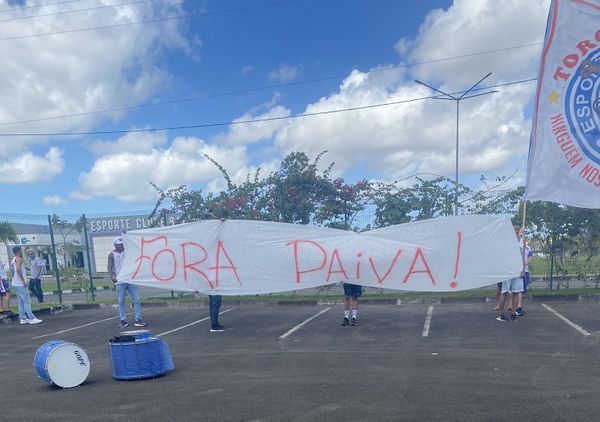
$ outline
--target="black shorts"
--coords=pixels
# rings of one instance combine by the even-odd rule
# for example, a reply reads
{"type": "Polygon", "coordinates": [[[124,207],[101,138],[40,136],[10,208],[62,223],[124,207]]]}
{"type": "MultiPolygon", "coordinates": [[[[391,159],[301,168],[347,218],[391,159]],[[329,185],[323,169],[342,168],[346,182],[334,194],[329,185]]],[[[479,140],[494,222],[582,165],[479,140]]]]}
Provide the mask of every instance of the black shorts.
{"type": "Polygon", "coordinates": [[[362,294],[362,286],[353,284],[345,283],[343,284],[344,290],[344,295],[356,298],[360,297],[362,294]]]}

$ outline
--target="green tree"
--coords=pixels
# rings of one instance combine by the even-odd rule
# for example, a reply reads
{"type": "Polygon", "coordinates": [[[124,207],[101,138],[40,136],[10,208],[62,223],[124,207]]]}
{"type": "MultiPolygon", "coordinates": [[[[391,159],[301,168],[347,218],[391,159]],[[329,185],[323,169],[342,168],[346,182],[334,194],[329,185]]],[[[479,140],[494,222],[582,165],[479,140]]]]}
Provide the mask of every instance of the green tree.
{"type": "Polygon", "coordinates": [[[266,220],[292,223],[307,224],[314,221],[321,205],[332,192],[332,188],[329,175],[334,163],[329,164],[327,169],[322,172],[318,170],[320,158],[327,152],[323,151],[311,163],[306,154],[299,152],[293,152],[284,158],[278,170],[270,174],[265,180],[264,195],[260,202],[261,209],[266,220]]]}
{"type": "Polygon", "coordinates": [[[63,260],[62,267],[68,267],[68,256],[71,254],[84,251],[85,247],[77,240],[69,240],[69,236],[74,234],[83,232],[83,217],[80,217],[74,224],[62,218],[56,214],[52,214],[51,221],[54,233],[57,234],[60,239],[59,243],[56,245],[58,253],[62,256],[63,260]]]}
{"type": "Polygon", "coordinates": [[[14,228],[9,222],[5,221],[0,221],[0,240],[4,245],[6,250],[8,247],[7,242],[10,241],[14,243],[18,242],[16,230],[14,228]]]}
{"type": "Polygon", "coordinates": [[[5,221],[0,221],[0,240],[5,244],[9,241],[16,243],[18,242],[16,230],[14,228],[9,222],[5,221]]]}

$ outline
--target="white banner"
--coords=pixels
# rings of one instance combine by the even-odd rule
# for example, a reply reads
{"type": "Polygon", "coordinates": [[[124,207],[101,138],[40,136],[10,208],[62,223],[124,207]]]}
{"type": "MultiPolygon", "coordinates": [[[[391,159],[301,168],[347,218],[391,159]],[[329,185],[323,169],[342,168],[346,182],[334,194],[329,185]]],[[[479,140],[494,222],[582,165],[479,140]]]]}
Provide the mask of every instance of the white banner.
{"type": "Polygon", "coordinates": [[[525,197],[531,200],[545,200],[584,208],[600,208],[600,100],[599,96],[600,76],[600,0],[553,0],[550,9],[541,63],[531,137],[525,197]]]}
{"type": "Polygon", "coordinates": [[[269,222],[229,220],[223,222],[216,220],[128,232],[124,235],[125,257],[118,277],[119,281],[177,291],[197,291],[205,294],[242,295],[288,291],[321,286],[343,281],[373,287],[415,291],[459,291],[488,285],[520,275],[522,263],[516,236],[509,218],[478,215],[441,218],[399,225],[361,233],[309,226],[269,222]]]}

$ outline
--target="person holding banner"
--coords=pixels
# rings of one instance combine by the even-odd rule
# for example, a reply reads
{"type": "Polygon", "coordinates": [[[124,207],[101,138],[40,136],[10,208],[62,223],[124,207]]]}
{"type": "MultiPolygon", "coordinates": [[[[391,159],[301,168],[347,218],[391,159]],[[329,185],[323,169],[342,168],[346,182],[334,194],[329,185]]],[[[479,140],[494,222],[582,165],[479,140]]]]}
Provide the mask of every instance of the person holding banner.
{"type": "Polygon", "coordinates": [[[209,314],[211,322],[211,327],[210,332],[225,332],[226,328],[219,324],[218,318],[219,316],[219,312],[221,305],[222,299],[221,295],[209,295],[209,314]]]}
{"type": "MultiPolygon", "coordinates": [[[[508,319],[504,314],[504,306],[507,294],[511,291],[511,296],[509,299],[509,309],[511,313],[510,320],[515,321],[517,320],[517,316],[523,316],[522,310],[520,307],[522,303],[523,286],[524,270],[525,262],[523,259],[521,270],[519,277],[515,277],[502,282],[502,286],[500,300],[498,306],[498,315],[496,319],[501,322],[508,321],[508,319]]],[[[520,247],[522,252],[523,244],[520,238],[521,228],[519,225],[513,225],[515,232],[520,247]]]]}
{"type": "Polygon", "coordinates": [[[532,253],[531,249],[527,244],[526,240],[524,236],[524,231],[520,229],[519,236],[519,245],[523,260],[523,292],[517,293],[516,298],[514,305],[516,309],[516,315],[520,317],[525,313],[522,308],[523,294],[527,293],[528,289],[529,281],[530,277],[529,270],[529,264],[532,260],[532,253]]]}
{"type": "Polygon", "coordinates": [[[130,283],[118,283],[117,275],[119,274],[124,257],[125,251],[122,237],[119,237],[113,240],[114,250],[109,253],[108,258],[108,263],[107,267],[109,275],[115,286],[117,298],[119,315],[120,321],[118,327],[119,329],[128,327],[127,318],[125,308],[125,299],[126,293],[128,290],[134,309],[135,320],[134,325],[137,327],[145,327],[147,324],[143,322],[141,312],[141,305],[138,287],[130,283]]]}
{"type": "Polygon", "coordinates": [[[343,283],[344,293],[345,296],[344,301],[344,317],[343,321],[341,325],[346,326],[350,325],[354,326],[358,325],[357,323],[358,303],[358,299],[362,294],[362,286],[348,283],[343,283]],[[350,315],[350,306],[352,310],[352,315],[351,320],[349,319],[350,315]]]}

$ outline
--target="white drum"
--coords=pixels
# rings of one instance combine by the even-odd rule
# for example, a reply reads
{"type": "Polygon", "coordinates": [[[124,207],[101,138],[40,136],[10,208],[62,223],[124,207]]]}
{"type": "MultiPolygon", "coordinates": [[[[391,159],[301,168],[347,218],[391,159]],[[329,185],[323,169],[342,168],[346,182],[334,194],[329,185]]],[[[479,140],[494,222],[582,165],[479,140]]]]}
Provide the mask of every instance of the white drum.
{"type": "Polygon", "coordinates": [[[74,343],[70,343],[59,340],[48,342],[41,346],[37,351],[34,358],[34,364],[39,377],[62,388],[69,388],[77,386],[84,382],[90,371],[90,362],[86,351],[74,343]]]}

